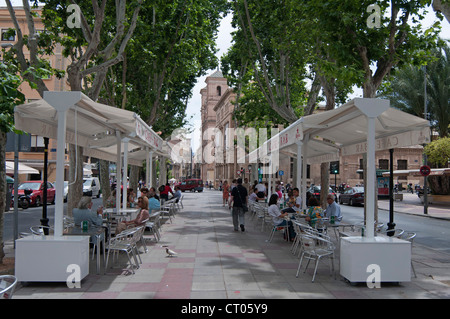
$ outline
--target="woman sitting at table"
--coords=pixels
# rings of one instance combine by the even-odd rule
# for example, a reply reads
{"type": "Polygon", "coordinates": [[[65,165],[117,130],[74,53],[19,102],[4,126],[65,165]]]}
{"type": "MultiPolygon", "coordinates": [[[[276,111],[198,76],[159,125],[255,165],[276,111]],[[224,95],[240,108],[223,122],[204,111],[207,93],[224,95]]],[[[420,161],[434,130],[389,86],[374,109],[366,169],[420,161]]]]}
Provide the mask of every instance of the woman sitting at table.
{"type": "Polygon", "coordinates": [[[278,200],[278,194],[275,193],[271,195],[268,205],[268,214],[272,217],[273,225],[276,227],[288,226],[289,232],[289,237],[291,241],[295,238],[295,231],[294,231],[292,222],[285,219],[285,217],[287,217],[289,213],[287,212],[281,212],[277,204],[278,200]]]}
{"type": "Polygon", "coordinates": [[[148,220],[149,216],[148,207],[148,199],[146,196],[142,196],[138,198],[138,204],[137,204],[140,209],[139,213],[138,214],[134,220],[120,222],[117,226],[115,234],[116,236],[121,232],[126,229],[130,227],[135,227],[140,226],[145,224],[146,220],[148,220]]]}
{"type": "Polygon", "coordinates": [[[309,206],[305,220],[309,223],[310,226],[314,226],[317,221],[323,217],[323,210],[320,206],[318,199],[314,197],[310,197],[308,201],[308,206],[309,206]]]}

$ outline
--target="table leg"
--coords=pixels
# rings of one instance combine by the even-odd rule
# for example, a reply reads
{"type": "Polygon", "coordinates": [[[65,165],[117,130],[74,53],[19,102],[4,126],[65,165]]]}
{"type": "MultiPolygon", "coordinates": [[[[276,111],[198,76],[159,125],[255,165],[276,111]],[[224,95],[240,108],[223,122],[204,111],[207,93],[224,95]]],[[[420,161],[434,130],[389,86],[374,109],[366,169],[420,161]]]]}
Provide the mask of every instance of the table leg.
{"type": "Polygon", "coordinates": [[[99,235],[95,236],[97,237],[97,252],[96,250],[97,258],[97,263],[96,267],[97,271],[97,274],[100,274],[100,249],[101,239],[99,235]]]}

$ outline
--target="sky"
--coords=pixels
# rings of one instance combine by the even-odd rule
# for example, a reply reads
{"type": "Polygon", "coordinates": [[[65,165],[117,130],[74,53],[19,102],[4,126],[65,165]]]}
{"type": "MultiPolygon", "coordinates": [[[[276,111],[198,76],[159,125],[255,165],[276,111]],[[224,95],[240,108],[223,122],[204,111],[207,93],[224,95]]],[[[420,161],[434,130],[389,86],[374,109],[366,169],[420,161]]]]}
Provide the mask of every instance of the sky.
{"type": "MultiPolygon", "coordinates": [[[[191,135],[192,149],[195,153],[201,142],[200,138],[201,122],[201,97],[200,90],[206,86],[205,80],[208,75],[212,74],[216,70],[209,70],[206,75],[198,78],[192,93],[192,97],[189,101],[187,106],[186,113],[188,119],[191,126],[194,131],[191,135]]],[[[226,53],[231,44],[231,33],[233,30],[231,23],[232,15],[228,14],[221,22],[218,34],[217,43],[218,52],[215,54],[219,59],[226,53]]],[[[441,37],[445,39],[450,39],[450,25],[444,18],[441,24],[442,26],[441,37]]],[[[437,19],[432,9],[430,8],[425,20],[423,22],[424,27],[431,26],[437,19]]],[[[355,87],[353,95],[349,96],[349,100],[355,97],[358,97],[362,95],[362,91],[355,87]]],[[[12,3],[18,6],[23,2],[20,0],[13,0],[12,3]]],[[[0,7],[6,6],[5,0],[0,0],[0,7]]]]}

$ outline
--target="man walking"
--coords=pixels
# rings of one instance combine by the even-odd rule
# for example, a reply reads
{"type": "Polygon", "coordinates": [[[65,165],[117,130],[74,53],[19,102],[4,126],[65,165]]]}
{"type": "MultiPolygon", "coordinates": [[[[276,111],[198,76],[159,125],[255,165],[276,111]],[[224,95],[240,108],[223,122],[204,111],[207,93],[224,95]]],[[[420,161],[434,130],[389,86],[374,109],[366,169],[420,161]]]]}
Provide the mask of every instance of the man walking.
{"type": "Polygon", "coordinates": [[[237,181],[237,186],[233,188],[231,194],[231,198],[229,202],[229,207],[231,207],[231,203],[233,203],[232,215],[233,225],[235,231],[239,231],[238,226],[240,226],[242,232],[246,231],[245,230],[245,215],[244,206],[247,207],[248,193],[246,189],[242,184],[242,180],[240,177],[237,181]]]}

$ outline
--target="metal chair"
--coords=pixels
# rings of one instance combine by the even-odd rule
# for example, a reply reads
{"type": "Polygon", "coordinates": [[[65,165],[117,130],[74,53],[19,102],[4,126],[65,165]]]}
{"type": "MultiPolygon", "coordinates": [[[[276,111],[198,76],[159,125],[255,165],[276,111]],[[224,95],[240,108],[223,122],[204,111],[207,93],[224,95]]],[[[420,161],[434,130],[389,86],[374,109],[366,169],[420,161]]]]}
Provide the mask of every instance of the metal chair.
{"type": "Polygon", "coordinates": [[[318,236],[307,234],[303,235],[301,240],[302,246],[302,253],[296,275],[297,278],[302,264],[304,256],[308,261],[304,272],[306,272],[308,265],[311,260],[315,260],[315,267],[312,279],[312,282],[314,282],[319,262],[322,258],[326,257],[330,257],[330,272],[335,274],[334,267],[334,253],[335,247],[331,240],[318,236]]]}
{"type": "Polygon", "coordinates": [[[167,217],[170,221],[172,224],[172,217],[174,217],[175,201],[166,201],[160,210],[161,214],[162,217],[167,216],[167,217]]]}
{"type": "Polygon", "coordinates": [[[269,238],[267,242],[271,242],[273,238],[275,232],[279,230],[282,230],[286,232],[287,236],[287,240],[289,241],[289,225],[279,226],[281,225],[276,225],[272,223],[272,228],[270,233],[269,238]]]}
{"type": "Polygon", "coordinates": [[[378,222],[380,223],[375,223],[375,231],[377,232],[381,232],[384,225],[384,223],[378,222]]]}
{"type": "Polygon", "coordinates": [[[158,242],[159,241],[161,237],[159,229],[160,229],[160,216],[161,212],[159,211],[158,211],[151,214],[148,221],[145,226],[147,228],[151,231],[154,236],[156,242],[158,242]]]}
{"type": "Polygon", "coordinates": [[[0,276],[0,299],[11,299],[14,293],[14,290],[17,283],[17,279],[15,276],[11,275],[4,275],[0,276]]]}
{"type": "Polygon", "coordinates": [[[30,227],[30,230],[33,235],[44,236],[45,236],[45,231],[44,233],[45,228],[50,234],[50,231],[53,231],[53,227],[49,226],[44,226],[40,225],[38,226],[34,226],[30,227]]]}
{"type": "Polygon", "coordinates": [[[105,267],[105,273],[108,266],[110,254],[113,251],[113,263],[114,259],[116,253],[124,252],[127,254],[128,260],[130,264],[130,268],[133,274],[135,274],[134,267],[139,268],[139,264],[136,257],[135,252],[135,246],[136,242],[137,234],[136,234],[139,229],[138,227],[131,229],[127,229],[115,236],[110,238],[107,248],[108,252],[105,267]],[[130,257],[133,256],[135,263],[135,265],[130,257]]]}
{"type": "Polygon", "coordinates": [[[74,227],[75,225],[74,217],[66,216],[63,217],[63,222],[64,228],[65,230],[69,228],[74,227]]]}
{"type": "Polygon", "coordinates": [[[299,255],[300,257],[301,249],[301,243],[302,235],[306,234],[320,236],[319,232],[314,228],[307,224],[301,222],[297,220],[292,220],[294,229],[296,236],[291,247],[291,251],[294,255],[296,253],[299,246],[300,246],[299,255]]]}
{"type": "Polygon", "coordinates": [[[142,264],[142,260],[140,256],[140,252],[138,248],[138,242],[141,242],[145,252],[149,251],[148,250],[146,246],[145,240],[144,237],[145,226],[148,221],[146,218],[140,226],[133,226],[123,231],[126,233],[130,233],[132,235],[129,240],[131,246],[132,245],[133,246],[133,250],[135,254],[139,259],[142,264]]]}
{"type": "Polygon", "coordinates": [[[403,229],[398,229],[390,230],[386,229],[379,232],[379,233],[384,235],[389,236],[389,233],[392,233],[393,230],[393,234],[389,237],[394,237],[399,238],[403,235],[404,231],[403,229]]]}

